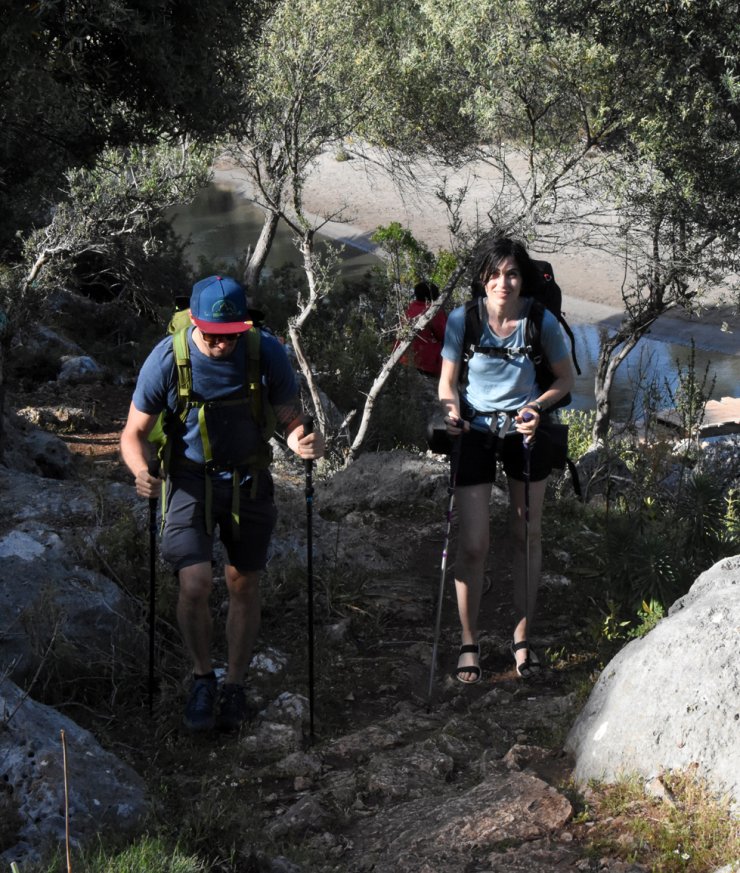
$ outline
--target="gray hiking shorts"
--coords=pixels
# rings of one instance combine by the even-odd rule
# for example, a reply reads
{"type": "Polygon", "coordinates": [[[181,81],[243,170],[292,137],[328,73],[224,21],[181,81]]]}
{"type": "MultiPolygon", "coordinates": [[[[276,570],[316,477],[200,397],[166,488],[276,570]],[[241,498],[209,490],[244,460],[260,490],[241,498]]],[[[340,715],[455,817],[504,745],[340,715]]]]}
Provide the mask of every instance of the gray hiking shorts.
{"type": "MultiPolygon", "coordinates": [[[[266,566],[270,541],[277,517],[272,478],[267,470],[258,474],[257,490],[254,495],[251,479],[240,487],[239,501],[240,505],[238,535],[234,528],[231,515],[233,496],[232,480],[213,479],[212,513],[213,527],[225,549],[228,563],[241,572],[261,571],[266,566]]],[[[205,513],[205,482],[203,473],[184,471],[172,475],[168,483],[168,506],[161,546],[162,558],[171,565],[175,573],[185,567],[213,560],[214,534],[207,533],[205,513]]]]}

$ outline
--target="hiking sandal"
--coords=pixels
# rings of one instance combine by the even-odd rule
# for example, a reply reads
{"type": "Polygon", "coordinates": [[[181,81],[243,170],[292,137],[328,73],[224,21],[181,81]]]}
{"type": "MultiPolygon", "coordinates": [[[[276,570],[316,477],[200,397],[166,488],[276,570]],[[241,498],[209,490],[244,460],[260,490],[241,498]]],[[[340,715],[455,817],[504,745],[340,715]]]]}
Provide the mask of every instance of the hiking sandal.
{"type": "Polygon", "coordinates": [[[512,640],[510,646],[510,650],[515,662],[516,672],[520,678],[527,679],[531,677],[540,670],[541,666],[539,658],[529,644],[528,640],[523,640],[517,643],[512,640]],[[528,649],[528,654],[527,659],[520,664],[516,662],[516,652],[523,649],[528,649]]]}
{"type": "MultiPolygon", "coordinates": [[[[462,667],[458,666],[454,673],[455,677],[462,683],[472,685],[480,681],[482,673],[480,666],[476,664],[462,667]],[[474,679],[462,679],[461,673],[471,673],[475,674],[474,679]]],[[[480,646],[477,644],[462,644],[459,650],[459,656],[469,653],[474,654],[479,657],[480,655],[480,646]]]]}

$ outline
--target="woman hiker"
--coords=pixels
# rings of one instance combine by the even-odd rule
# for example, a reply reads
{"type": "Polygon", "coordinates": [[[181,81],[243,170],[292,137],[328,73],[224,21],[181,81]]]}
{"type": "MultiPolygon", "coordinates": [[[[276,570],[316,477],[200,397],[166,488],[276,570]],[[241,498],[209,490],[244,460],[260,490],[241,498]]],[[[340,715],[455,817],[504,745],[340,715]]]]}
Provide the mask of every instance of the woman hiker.
{"type": "Polygon", "coordinates": [[[540,428],[547,423],[547,411],[573,389],[574,377],[569,353],[557,319],[545,309],[541,330],[541,344],[554,379],[548,388],[537,384],[534,363],[526,354],[526,324],[538,272],[523,243],[501,236],[486,244],[475,261],[473,277],[485,295],[482,311],[482,336],[475,338],[476,351],[464,365],[466,306],[454,309],[447,320],[439,393],[448,434],[460,443],[456,448],[455,500],[458,514],[458,545],[455,569],[455,582],[461,629],[461,646],[455,675],[462,683],[473,684],[481,679],[478,619],[489,540],[489,502],[499,454],[508,480],[512,545],[513,598],[515,611],[511,648],[518,675],[527,679],[540,665],[529,643],[541,567],[541,517],[547,478],[552,469],[549,442],[540,428]],[[525,459],[529,453],[529,519],[525,527],[525,459]],[[528,561],[524,548],[529,541],[528,561]]]}

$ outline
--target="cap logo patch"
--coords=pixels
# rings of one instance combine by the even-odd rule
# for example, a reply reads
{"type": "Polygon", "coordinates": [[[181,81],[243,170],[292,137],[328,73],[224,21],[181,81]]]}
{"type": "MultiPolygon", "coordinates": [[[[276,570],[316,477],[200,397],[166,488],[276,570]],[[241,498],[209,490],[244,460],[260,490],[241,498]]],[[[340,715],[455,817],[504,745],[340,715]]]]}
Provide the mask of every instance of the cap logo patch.
{"type": "Polygon", "coordinates": [[[214,303],[211,310],[212,317],[216,319],[223,319],[229,316],[238,316],[239,314],[233,303],[227,299],[221,299],[214,303]]]}

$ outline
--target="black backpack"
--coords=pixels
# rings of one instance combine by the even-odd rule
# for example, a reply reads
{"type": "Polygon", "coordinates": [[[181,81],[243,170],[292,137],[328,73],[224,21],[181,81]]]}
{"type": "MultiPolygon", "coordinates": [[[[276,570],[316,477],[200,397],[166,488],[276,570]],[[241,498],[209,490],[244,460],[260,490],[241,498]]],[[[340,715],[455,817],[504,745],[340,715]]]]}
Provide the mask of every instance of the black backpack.
{"type": "MultiPolygon", "coordinates": [[[[530,298],[532,302],[527,317],[525,332],[526,346],[518,349],[504,349],[479,346],[483,331],[485,295],[481,283],[473,282],[474,299],[465,304],[465,327],[463,345],[463,364],[461,370],[461,383],[466,383],[468,363],[474,353],[500,357],[513,357],[524,354],[534,362],[537,383],[544,392],[555,379],[544,353],[541,342],[542,322],[545,308],[549,310],[557,319],[570,341],[572,358],[576,371],[580,376],[581,372],[576,355],[574,334],[562,313],[562,291],[554,278],[552,265],[545,261],[533,261],[539,279],[530,298]]],[[[552,409],[568,406],[572,399],[568,392],[552,409]]]]}

